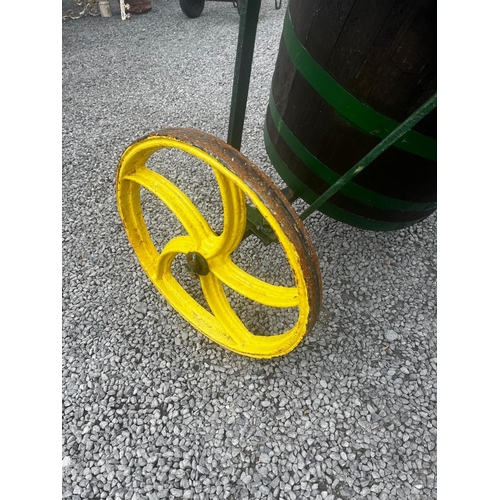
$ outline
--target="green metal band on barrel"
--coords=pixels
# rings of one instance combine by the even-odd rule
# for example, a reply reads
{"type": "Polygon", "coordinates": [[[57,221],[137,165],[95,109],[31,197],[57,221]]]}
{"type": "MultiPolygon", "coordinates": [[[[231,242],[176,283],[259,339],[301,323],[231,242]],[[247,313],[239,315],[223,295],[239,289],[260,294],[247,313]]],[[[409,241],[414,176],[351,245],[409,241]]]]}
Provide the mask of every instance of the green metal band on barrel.
{"type": "MultiPolygon", "coordinates": [[[[276,107],[273,95],[271,90],[269,102],[269,108],[272,119],[280,135],[293,152],[311,171],[330,184],[336,182],[341,176],[330,169],[305,148],[290,130],[281,117],[276,107]]],[[[353,182],[349,182],[340,190],[343,194],[363,203],[381,209],[390,209],[404,211],[423,211],[435,209],[437,204],[435,202],[427,203],[420,203],[395,199],[390,197],[379,194],[356,184],[353,182]]]]}
{"type": "MultiPolygon", "coordinates": [[[[318,64],[301,43],[297,37],[293,27],[289,9],[287,9],[284,22],[283,37],[289,56],[295,67],[313,88],[338,112],[357,127],[370,135],[383,139],[399,125],[397,122],[379,113],[360,101],[342,87],[318,64]]],[[[437,141],[411,129],[393,145],[431,161],[437,161],[437,141]]]]}
{"type": "MultiPolygon", "coordinates": [[[[327,203],[325,203],[317,210],[334,219],[358,228],[376,231],[388,231],[400,229],[412,225],[425,218],[427,214],[421,219],[407,222],[393,222],[379,221],[362,217],[351,213],[327,203]]],[[[287,185],[305,201],[311,205],[317,199],[319,195],[315,193],[305,185],[290,171],[277,152],[273,145],[266,127],[264,127],[264,138],[267,153],[275,169],[287,185]]]]}

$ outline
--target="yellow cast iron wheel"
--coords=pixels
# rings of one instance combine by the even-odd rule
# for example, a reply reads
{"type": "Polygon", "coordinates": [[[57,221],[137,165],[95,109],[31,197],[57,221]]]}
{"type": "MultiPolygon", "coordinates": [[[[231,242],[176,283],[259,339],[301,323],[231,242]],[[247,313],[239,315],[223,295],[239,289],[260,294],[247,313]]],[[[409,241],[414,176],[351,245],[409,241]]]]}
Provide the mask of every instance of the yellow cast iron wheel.
{"type": "Polygon", "coordinates": [[[321,303],[321,278],[317,256],[306,229],[285,197],[270,179],[238,151],[213,136],[192,129],[170,128],[149,135],[130,145],[123,154],[118,166],[116,187],[118,209],[128,237],[141,265],[152,282],[174,309],[198,330],[215,342],[239,354],[257,358],[269,358],[286,354],[295,348],[306,333],[310,331],[317,319],[321,303]],[[163,176],[146,167],[146,163],[152,154],[163,148],[179,149],[201,160],[213,169],[219,186],[224,212],[224,229],[218,236],[189,198],[177,187],[163,176]],[[246,227],[246,210],[245,195],[250,199],[270,225],[282,246],[295,277],[295,287],[283,287],[269,284],[246,273],[231,260],[231,255],[240,244],[246,227]],[[247,298],[265,305],[280,308],[298,308],[298,318],[291,330],[271,336],[254,335],[245,326],[230,305],[224,291],[223,284],[247,298]],[[140,199],[141,186],[157,196],[179,220],[188,235],[175,237],[167,243],[160,253],[156,250],[143,217],[140,199]],[[190,296],[171,273],[172,262],[178,253],[185,254],[192,265],[197,267],[202,289],[212,313],[210,313],[190,296]]]}

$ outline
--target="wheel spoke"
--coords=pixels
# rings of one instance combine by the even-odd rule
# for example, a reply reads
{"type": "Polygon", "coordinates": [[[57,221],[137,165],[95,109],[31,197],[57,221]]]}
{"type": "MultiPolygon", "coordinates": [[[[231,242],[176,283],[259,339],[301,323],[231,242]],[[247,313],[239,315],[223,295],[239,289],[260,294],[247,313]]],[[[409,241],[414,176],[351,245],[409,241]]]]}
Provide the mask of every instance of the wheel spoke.
{"type": "Polygon", "coordinates": [[[298,291],[296,287],[287,287],[272,285],[250,275],[235,264],[229,258],[224,260],[221,264],[211,269],[212,273],[227,286],[245,297],[261,304],[273,307],[285,308],[298,306],[298,291]]]}
{"type": "Polygon", "coordinates": [[[208,304],[214,316],[220,323],[226,332],[237,345],[242,346],[253,336],[241,321],[234,311],[229,303],[221,282],[218,278],[211,273],[207,275],[200,278],[202,289],[208,304]]]}
{"type": "Polygon", "coordinates": [[[157,279],[162,279],[165,270],[170,268],[171,263],[177,254],[182,253],[187,254],[194,246],[193,238],[189,236],[178,236],[167,243],[161,253],[158,260],[156,270],[156,275],[157,279]]]}
{"type": "Polygon", "coordinates": [[[219,239],[219,245],[216,254],[230,255],[236,249],[240,243],[246,228],[246,208],[245,195],[241,189],[219,171],[213,170],[219,185],[224,211],[224,227],[223,232],[219,239]]]}
{"type": "Polygon", "coordinates": [[[133,173],[126,175],[123,179],[135,182],[148,190],[159,198],[173,213],[177,217],[188,233],[194,240],[199,241],[208,237],[214,237],[216,236],[203,216],[187,196],[178,188],[172,183],[159,174],[146,168],[142,168],[133,173]]]}

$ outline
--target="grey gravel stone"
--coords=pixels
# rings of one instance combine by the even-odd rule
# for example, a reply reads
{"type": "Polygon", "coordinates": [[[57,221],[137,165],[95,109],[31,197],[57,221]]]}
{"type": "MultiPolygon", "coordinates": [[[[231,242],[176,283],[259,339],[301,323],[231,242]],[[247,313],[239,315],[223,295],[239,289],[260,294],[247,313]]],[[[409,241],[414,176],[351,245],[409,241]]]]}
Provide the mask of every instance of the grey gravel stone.
{"type": "MultiPolygon", "coordinates": [[[[62,192],[63,196],[62,421],[62,498],[116,500],[297,498],[302,499],[435,499],[437,494],[436,365],[436,215],[398,232],[380,233],[358,230],[315,212],[305,223],[317,252],[323,279],[323,311],[317,324],[293,352],[282,358],[259,360],[242,357],[213,343],[190,326],[165,300],[146,277],[127,239],[116,208],[115,173],[122,152],[137,138],[169,126],[191,127],[225,139],[227,135],[234,61],[238,32],[238,13],[230,2],[207,2],[201,18],[188,20],[176,1],[156,0],[151,11],[122,22],[117,2],[112,3],[112,18],[87,16],[62,23],[62,192]]],[[[285,185],[269,161],[262,133],[287,1],[279,11],[272,2],[262,1],[241,151],[280,187],[285,185]]],[[[212,171],[185,156],[156,153],[150,167],[166,174],[187,193],[214,228],[223,228],[222,207],[212,171]]],[[[260,279],[290,287],[295,281],[279,246],[264,247],[250,237],[233,253],[234,262],[260,279]]],[[[292,312],[258,305],[229,291],[229,301],[247,325],[262,332],[290,328],[295,320],[292,312]]],[[[170,211],[149,192],[141,190],[145,219],[158,252],[173,237],[184,234],[170,211]]],[[[198,281],[185,274],[182,258],[172,264],[179,282],[208,309],[198,281]]],[[[63,14],[75,7],[74,0],[63,0],[63,14]]],[[[293,205],[299,213],[306,205],[298,199],[293,205]]]]}
{"type": "Polygon", "coordinates": [[[146,304],[142,302],[137,302],[134,307],[134,310],[140,313],[145,315],[146,314],[148,309],[147,304],[146,304]]]}
{"type": "Polygon", "coordinates": [[[349,499],[354,497],[355,495],[355,491],[351,488],[344,488],[340,490],[339,493],[342,499],[349,499]]]}
{"type": "Polygon", "coordinates": [[[392,342],[398,339],[399,335],[393,330],[389,330],[385,332],[385,337],[387,341],[392,342]]]}

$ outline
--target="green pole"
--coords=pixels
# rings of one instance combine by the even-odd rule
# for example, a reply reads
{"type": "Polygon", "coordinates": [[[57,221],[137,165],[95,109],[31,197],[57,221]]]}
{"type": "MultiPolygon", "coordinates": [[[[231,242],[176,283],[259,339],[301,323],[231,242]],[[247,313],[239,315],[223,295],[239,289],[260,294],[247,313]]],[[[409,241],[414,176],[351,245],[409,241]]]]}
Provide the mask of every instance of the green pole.
{"type": "Polygon", "coordinates": [[[241,146],[242,134],[247,101],[249,85],[258,18],[261,4],[261,0],[239,0],[241,7],[238,41],[235,65],[231,105],[227,143],[239,150],[241,146]]]}
{"type": "Polygon", "coordinates": [[[434,94],[428,101],[419,108],[409,117],[399,125],[385,138],[357,163],[332,185],[320,196],[300,215],[300,219],[304,220],[315,211],[334,194],[357,175],[364,170],[367,166],[407,132],[412,129],[415,125],[437,106],[437,94],[434,94]]]}

